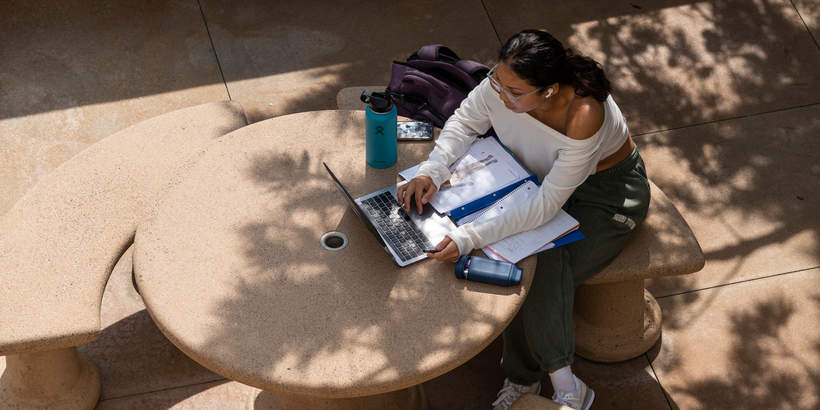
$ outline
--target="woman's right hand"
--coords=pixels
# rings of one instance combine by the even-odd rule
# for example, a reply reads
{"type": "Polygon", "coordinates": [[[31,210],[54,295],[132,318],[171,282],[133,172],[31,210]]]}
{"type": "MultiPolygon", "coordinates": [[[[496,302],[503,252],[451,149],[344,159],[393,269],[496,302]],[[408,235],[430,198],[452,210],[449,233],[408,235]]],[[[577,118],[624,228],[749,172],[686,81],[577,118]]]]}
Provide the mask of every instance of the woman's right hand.
{"type": "Polygon", "coordinates": [[[416,176],[407,183],[399,187],[397,191],[397,197],[399,205],[403,207],[407,213],[414,201],[420,216],[423,211],[423,205],[427,204],[437,189],[432,179],[428,176],[416,176]]]}

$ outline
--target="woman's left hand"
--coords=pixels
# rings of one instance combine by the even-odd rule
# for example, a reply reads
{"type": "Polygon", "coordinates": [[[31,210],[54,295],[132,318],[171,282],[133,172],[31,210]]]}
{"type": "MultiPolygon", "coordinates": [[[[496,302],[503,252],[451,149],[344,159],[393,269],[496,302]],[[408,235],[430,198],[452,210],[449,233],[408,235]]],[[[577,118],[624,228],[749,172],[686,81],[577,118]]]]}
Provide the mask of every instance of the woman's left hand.
{"type": "Polygon", "coordinates": [[[435,253],[428,253],[427,256],[433,259],[445,262],[455,262],[459,259],[460,253],[457,245],[450,237],[446,236],[444,238],[435,248],[438,251],[435,253]]]}

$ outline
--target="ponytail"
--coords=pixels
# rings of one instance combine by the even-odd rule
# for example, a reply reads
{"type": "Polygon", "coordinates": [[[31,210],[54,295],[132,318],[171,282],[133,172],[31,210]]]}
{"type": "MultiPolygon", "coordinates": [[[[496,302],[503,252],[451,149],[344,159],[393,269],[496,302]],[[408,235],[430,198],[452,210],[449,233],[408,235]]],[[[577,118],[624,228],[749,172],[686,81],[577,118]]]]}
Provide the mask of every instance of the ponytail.
{"type": "Polygon", "coordinates": [[[570,84],[575,88],[575,94],[583,97],[590,96],[601,102],[605,101],[611,91],[610,84],[600,64],[588,57],[575,53],[569,48],[565,49],[562,43],[547,32],[539,30],[523,30],[509,39],[502,48],[499,54],[499,61],[507,62],[517,75],[532,85],[544,89],[553,83],[570,84]]]}
{"type": "Polygon", "coordinates": [[[569,82],[574,86],[576,94],[581,97],[590,96],[601,102],[605,101],[611,90],[610,83],[605,74],[600,64],[594,60],[588,57],[574,53],[572,49],[566,48],[566,71],[569,75],[569,82]]]}

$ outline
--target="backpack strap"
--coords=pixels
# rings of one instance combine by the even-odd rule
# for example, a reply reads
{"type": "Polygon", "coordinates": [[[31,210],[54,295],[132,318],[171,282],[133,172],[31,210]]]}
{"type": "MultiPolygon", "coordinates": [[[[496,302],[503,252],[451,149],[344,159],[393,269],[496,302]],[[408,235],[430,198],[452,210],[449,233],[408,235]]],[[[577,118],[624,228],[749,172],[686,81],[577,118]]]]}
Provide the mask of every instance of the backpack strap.
{"type": "Polygon", "coordinates": [[[466,72],[475,82],[476,84],[481,82],[489,71],[488,67],[480,63],[470,60],[461,60],[456,53],[450,48],[440,44],[425,45],[407,59],[408,62],[414,60],[439,61],[452,64],[462,71],[466,72]]]}
{"type": "Polygon", "coordinates": [[[487,75],[489,71],[488,67],[482,64],[475,61],[469,60],[459,60],[454,64],[459,68],[467,73],[478,83],[484,80],[487,75]]]}
{"type": "Polygon", "coordinates": [[[413,59],[413,57],[420,59],[434,61],[442,61],[454,64],[460,60],[457,54],[452,49],[440,44],[435,44],[433,45],[428,45],[424,46],[411,56],[408,60],[413,59]]]}

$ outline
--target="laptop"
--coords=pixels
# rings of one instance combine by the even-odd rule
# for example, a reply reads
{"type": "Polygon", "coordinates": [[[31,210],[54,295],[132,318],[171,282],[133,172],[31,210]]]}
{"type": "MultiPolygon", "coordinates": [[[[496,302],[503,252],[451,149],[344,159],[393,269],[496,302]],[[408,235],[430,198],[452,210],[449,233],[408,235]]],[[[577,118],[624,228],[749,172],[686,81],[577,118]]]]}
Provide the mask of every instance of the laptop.
{"type": "Polygon", "coordinates": [[[396,193],[399,186],[406,182],[386,187],[355,199],[351,196],[349,192],[331,170],[327,164],[323,162],[325,168],[347,201],[353,211],[360,219],[398,266],[403,267],[426,258],[425,249],[433,249],[451,230],[455,229],[455,225],[448,217],[437,214],[430,204],[425,204],[421,216],[414,210],[408,213],[398,205],[396,193]]]}

